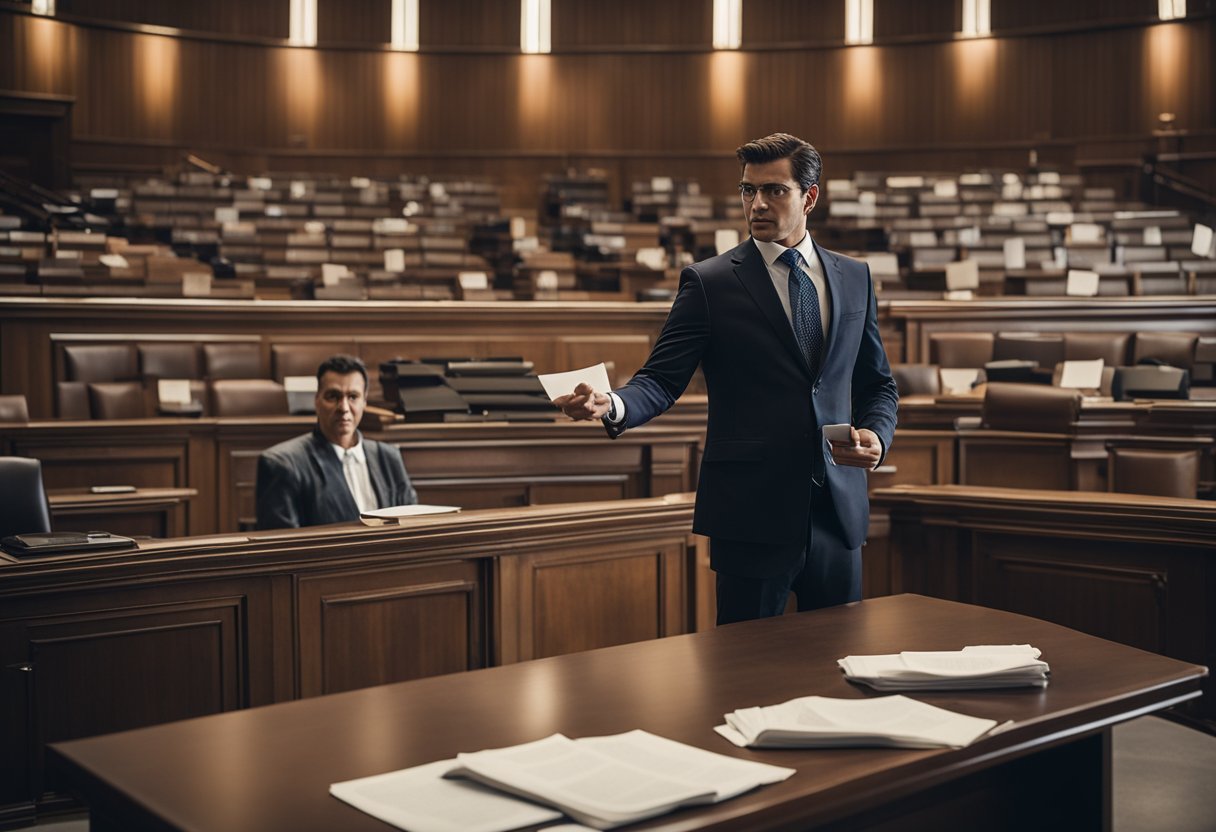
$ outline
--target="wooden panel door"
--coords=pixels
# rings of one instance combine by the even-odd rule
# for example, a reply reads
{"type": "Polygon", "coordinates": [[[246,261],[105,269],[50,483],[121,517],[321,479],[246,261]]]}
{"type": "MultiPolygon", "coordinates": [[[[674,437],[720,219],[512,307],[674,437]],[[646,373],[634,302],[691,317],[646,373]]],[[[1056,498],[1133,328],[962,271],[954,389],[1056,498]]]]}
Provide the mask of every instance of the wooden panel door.
{"type": "Polygon", "coordinates": [[[300,576],[297,587],[299,696],[307,697],[484,667],[483,593],[478,564],[471,561],[450,561],[357,572],[328,573],[300,576]]]}

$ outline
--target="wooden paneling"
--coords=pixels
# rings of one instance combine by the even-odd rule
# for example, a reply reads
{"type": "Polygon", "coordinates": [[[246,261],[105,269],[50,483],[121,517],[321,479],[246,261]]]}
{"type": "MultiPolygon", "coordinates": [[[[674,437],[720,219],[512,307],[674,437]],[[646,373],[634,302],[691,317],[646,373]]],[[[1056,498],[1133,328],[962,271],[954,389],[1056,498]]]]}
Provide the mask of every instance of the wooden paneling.
{"type": "Polygon", "coordinates": [[[306,697],[472,669],[486,665],[482,628],[483,622],[484,591],[476,562],[458,562],[362,572],[309,575],[300,578],[297,591],[300,647],[299,696],[306,697]]]}
{"type": "MultiPolygon", "coordinates": [[[[1016,2],[1003,2],[997,0],[991,4],[991,19],[994,30],[1028,28],[1066,24],[1095,24],[1107,21],[1131,20],[1152,21],[1156,19],[1157,12],[1156,3],[1143,0],[1070,0],[1064,3],[1053,0],[1020,0],[1016,2]]],[[[1210,0],[1192,0],[1188,5],[1188,12],[1211,11],[1210,0]]]]}
{"type": "MultiPolygon", "coordinates": [[[[1211,666],[1216,659],[1216,617],[1212,616],[1210,599],[1216,590],[1216,560],[1211,544],[1216,528],[1216,511],[1208,501],[1121,494],[949,486],[904,486],[876,491],[871,497],[877,506],[890,513],[892,554],[897,566],[895,592],[907,591],[1000,608],[1059,623],[1104,638],[1211,666]]],[[[1216,718],[1210,694],[1191,711],[1208,719],[1216,718]]]]}
{"type": "MultiPolygon", "coordinates": [[[[1030,146],[1067,142],[1066,163],[1075,157],[1071,142],[1106,136],[1132,137],[1150,146],[1158,112],[1175,112],[1179,126],[1196,133],[1216,128],[1216,47],[1211,16],[1179,23],[1038,36],[787,50],[608,52],[518,56],[518,4],[434,1],[420,9],[423,42],[499,52],[312,50],[116,31],[0,13],[0,74],[11,89],[76,96],[74,131],[82,161],[145,164],[193,149],[241,171],[341,168],[366,173],[490,173],[506,182],[535,174],[607,160],[614,175],[695,174],[711,193],[729,194],[734,146],[777,128],[802,135],[825,152],[828,175],[845,175],[855,167],[894,169],[913,163],[947,169],[1022,163],[1030,146]],[[635,167],[632,161],[647,153],[657,157],[635,167]]],[[[595,4],[589,1],[553,11],[561,34],[587,49],[592,28],[613,41],[652,31],[655,39],[678,33],[672,51],[706,35],[709,1],[688,27],[680,24],[692,3],[595,4]]],[[[838,44],[842,1],[760,0],[745,4],[745,39],[755,44],[821,37],[838,44]]],[[[935,3],[919,22],[938,29],[946,13],[935,3]]],[[[532,206],[521,185],[511,185],[509,205],[532,206]]],[[[343,23],[364,33],[363,15],[343,23]]]]}
{"type": "MultiPolygon", "coordinates": [[[[188,2],[163,2],[159,0],[56,0],[57,14],[103,21],[173,27],[200,32],[208,32],[249,37],[286,38],[289,32],[289,0],[263,0],[256,2],[241,0],[192,0],[188,2]]],[[[334,0],[320,0],[320,9],[333,4],[334,0]]],[[[383,5],[388,6],[388,0],[383,0],[383,5]]]]}
{"type": "Polygon", "coordinates": [[[391,41],[391,0],[317,0],[317,17],[318,45],[335,44],[356,44],[380,48],[391,41]]]}
{"type": "Polygon", "coordinates": [[[521,658],[524,651],[555,653],[686,631],[691,616],[685,564],[693,507],[690,494],[671,498],[452,514],[372,530],[357,524],[239,536],[144,542],[140,551],[114,554],[43,556],[24,563],[0,552],[0,791],[0,818],[29,819],[37,802],[50,806],[41,760],[46,742],[382,683],[453,672],[521,658]]]}
{"type": "Polygon", "coordinates": [[[1000,431],[979,430],[961,433],[958,442],[958,482],[965,485],[1068,490],[1074,488],[1076,478],[1071,454],[1072,442],[1068,436],[1039,434],[1023,434],[1000,431]]]}
{"type": "Polygon", "coordinates": [[[665,0],[661,3],[650,0],[617,0],[608,4],[598,0],[555,0],[552,5],[552,41],[554,50],[641,45],[684,46],[704,48],[712,42],[712,3],[708,0],[665,0]]]}

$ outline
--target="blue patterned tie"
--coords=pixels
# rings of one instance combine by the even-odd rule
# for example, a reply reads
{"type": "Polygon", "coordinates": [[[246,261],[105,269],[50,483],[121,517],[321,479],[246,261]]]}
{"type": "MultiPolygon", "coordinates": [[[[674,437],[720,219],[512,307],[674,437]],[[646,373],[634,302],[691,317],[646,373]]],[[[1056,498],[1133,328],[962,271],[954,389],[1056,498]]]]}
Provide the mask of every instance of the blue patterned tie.
{"type": "Polygon", "coordinates": [[[789,267],[789,293],[792,323],[795,336],[813,375],[818,371],[824,337],[818,294],[810,278],[799,265],[800,255],[796,249],[786,249],[778,259],[789,267]]]}

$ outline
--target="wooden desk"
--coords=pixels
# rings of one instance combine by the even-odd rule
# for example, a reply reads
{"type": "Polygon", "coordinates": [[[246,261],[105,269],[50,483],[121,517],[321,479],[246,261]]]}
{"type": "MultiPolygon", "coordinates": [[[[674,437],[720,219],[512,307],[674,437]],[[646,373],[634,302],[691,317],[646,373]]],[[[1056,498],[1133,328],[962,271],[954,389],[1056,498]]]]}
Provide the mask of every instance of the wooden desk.
{"type": "MultiPolygon", "coordinates": [[[[874,510],[890,514],[891,584],[895,592],[913,592],[1013,611],[1074,627],[1094,635],[1184,660],[1216,665],[1216,619],[1211,610],[1216,587],[1216,502],[1102,492],[943,485],[893,487],[872,492],[874,510]]],[[[1216,690],[1208,681],[1209,695],[1190,709],[1191,714],[1216,723],[1216,690]]]]}
{"type": "Polygon", "coordinates": [[[917,596],[896,596],[828,610],[719,628],[709,632],[383,687],[51,746],[50,759],[65,781],[88,800],[93,830],[192,829],[198,832],[384,830],[384,825],[328,795],[327,786],[334,782],[452,757],[455,753],[523,742],[559,732],[575,737],[642,729],[717,752],[796,768],[793,778],[712,807],[681,811],[631,829],[907,829],[948,828],[1101,830],[1110,828],[1110,725],[1195,697],[1206,669],[1104,641],[1034,619],[917,596]],[[966,643],[1029,642],[1042,649],[1054,672],[1048,689],[922,694],[917,698],[967,713],[1016,723],[1012,728],[959,750],[858,749],[754,751],[735,749],[711,731],[727,710],[814,694],[857,699],[874,694],[845,682],[834,660],[850,653],[884,653],[905,649],[955,649],[966,643]]]}
{"type": "Polygon", "coordinates": [[[195,488],[142,488],[130,493],[98,494],[83,490],[57,490],[48,492],[48,500],[52,515],[52,527],[57,531],[83,531],[102,530],[126,536],[177,537],[186,534],[186,505],[199,494],[195,488]]]}

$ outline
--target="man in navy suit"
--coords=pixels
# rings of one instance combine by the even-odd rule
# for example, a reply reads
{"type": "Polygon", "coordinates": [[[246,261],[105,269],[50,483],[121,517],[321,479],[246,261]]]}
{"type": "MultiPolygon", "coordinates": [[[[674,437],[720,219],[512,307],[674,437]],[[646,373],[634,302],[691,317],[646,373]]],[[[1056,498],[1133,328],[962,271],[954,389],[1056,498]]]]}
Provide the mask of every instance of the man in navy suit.
{"type": "Polygon", "coordinates": [[[360,511],[417,503],[417,496],[411,484],[398,448],[361,437],[358,427],[366,406],[367,372],[362,362],[350,356],[336,355],[323,362],[317,370],[318,390],[315,398],[317,425],[312,432],[275,445],[259,456],[257,476],[257,528],[262,529],[309,526],[359,520],[360,511]]]}
{"type": "Polygon", "coordinates": [[[694,517],[694,531],[711,537],[711,564],[717,575],[718,624],[781,614],[792,590],[801,611],[861,600],[861,547],[868,529],[869,509],[866,470],[879,466],[894,437],[898,396],[878,330],[875,294],[867,265],[818,247],[807,232],[806,221],[818,198],[821,161],[813,146],[789,134],[776,134],[743,145],[736,151],[743,170],[739,190],[751,237],[733,250],[684,269],[672,309],[647,362],[625,386],[609,393],[581,385],[555,402],[573,419],[603,419],[611,437],[643,424],[668,409],[683,392],[698,365],[702,366],[709,397],[708,425],[694,517]],[[845,423],[850,441],[826,444],[823,427],[845,423]]]}

